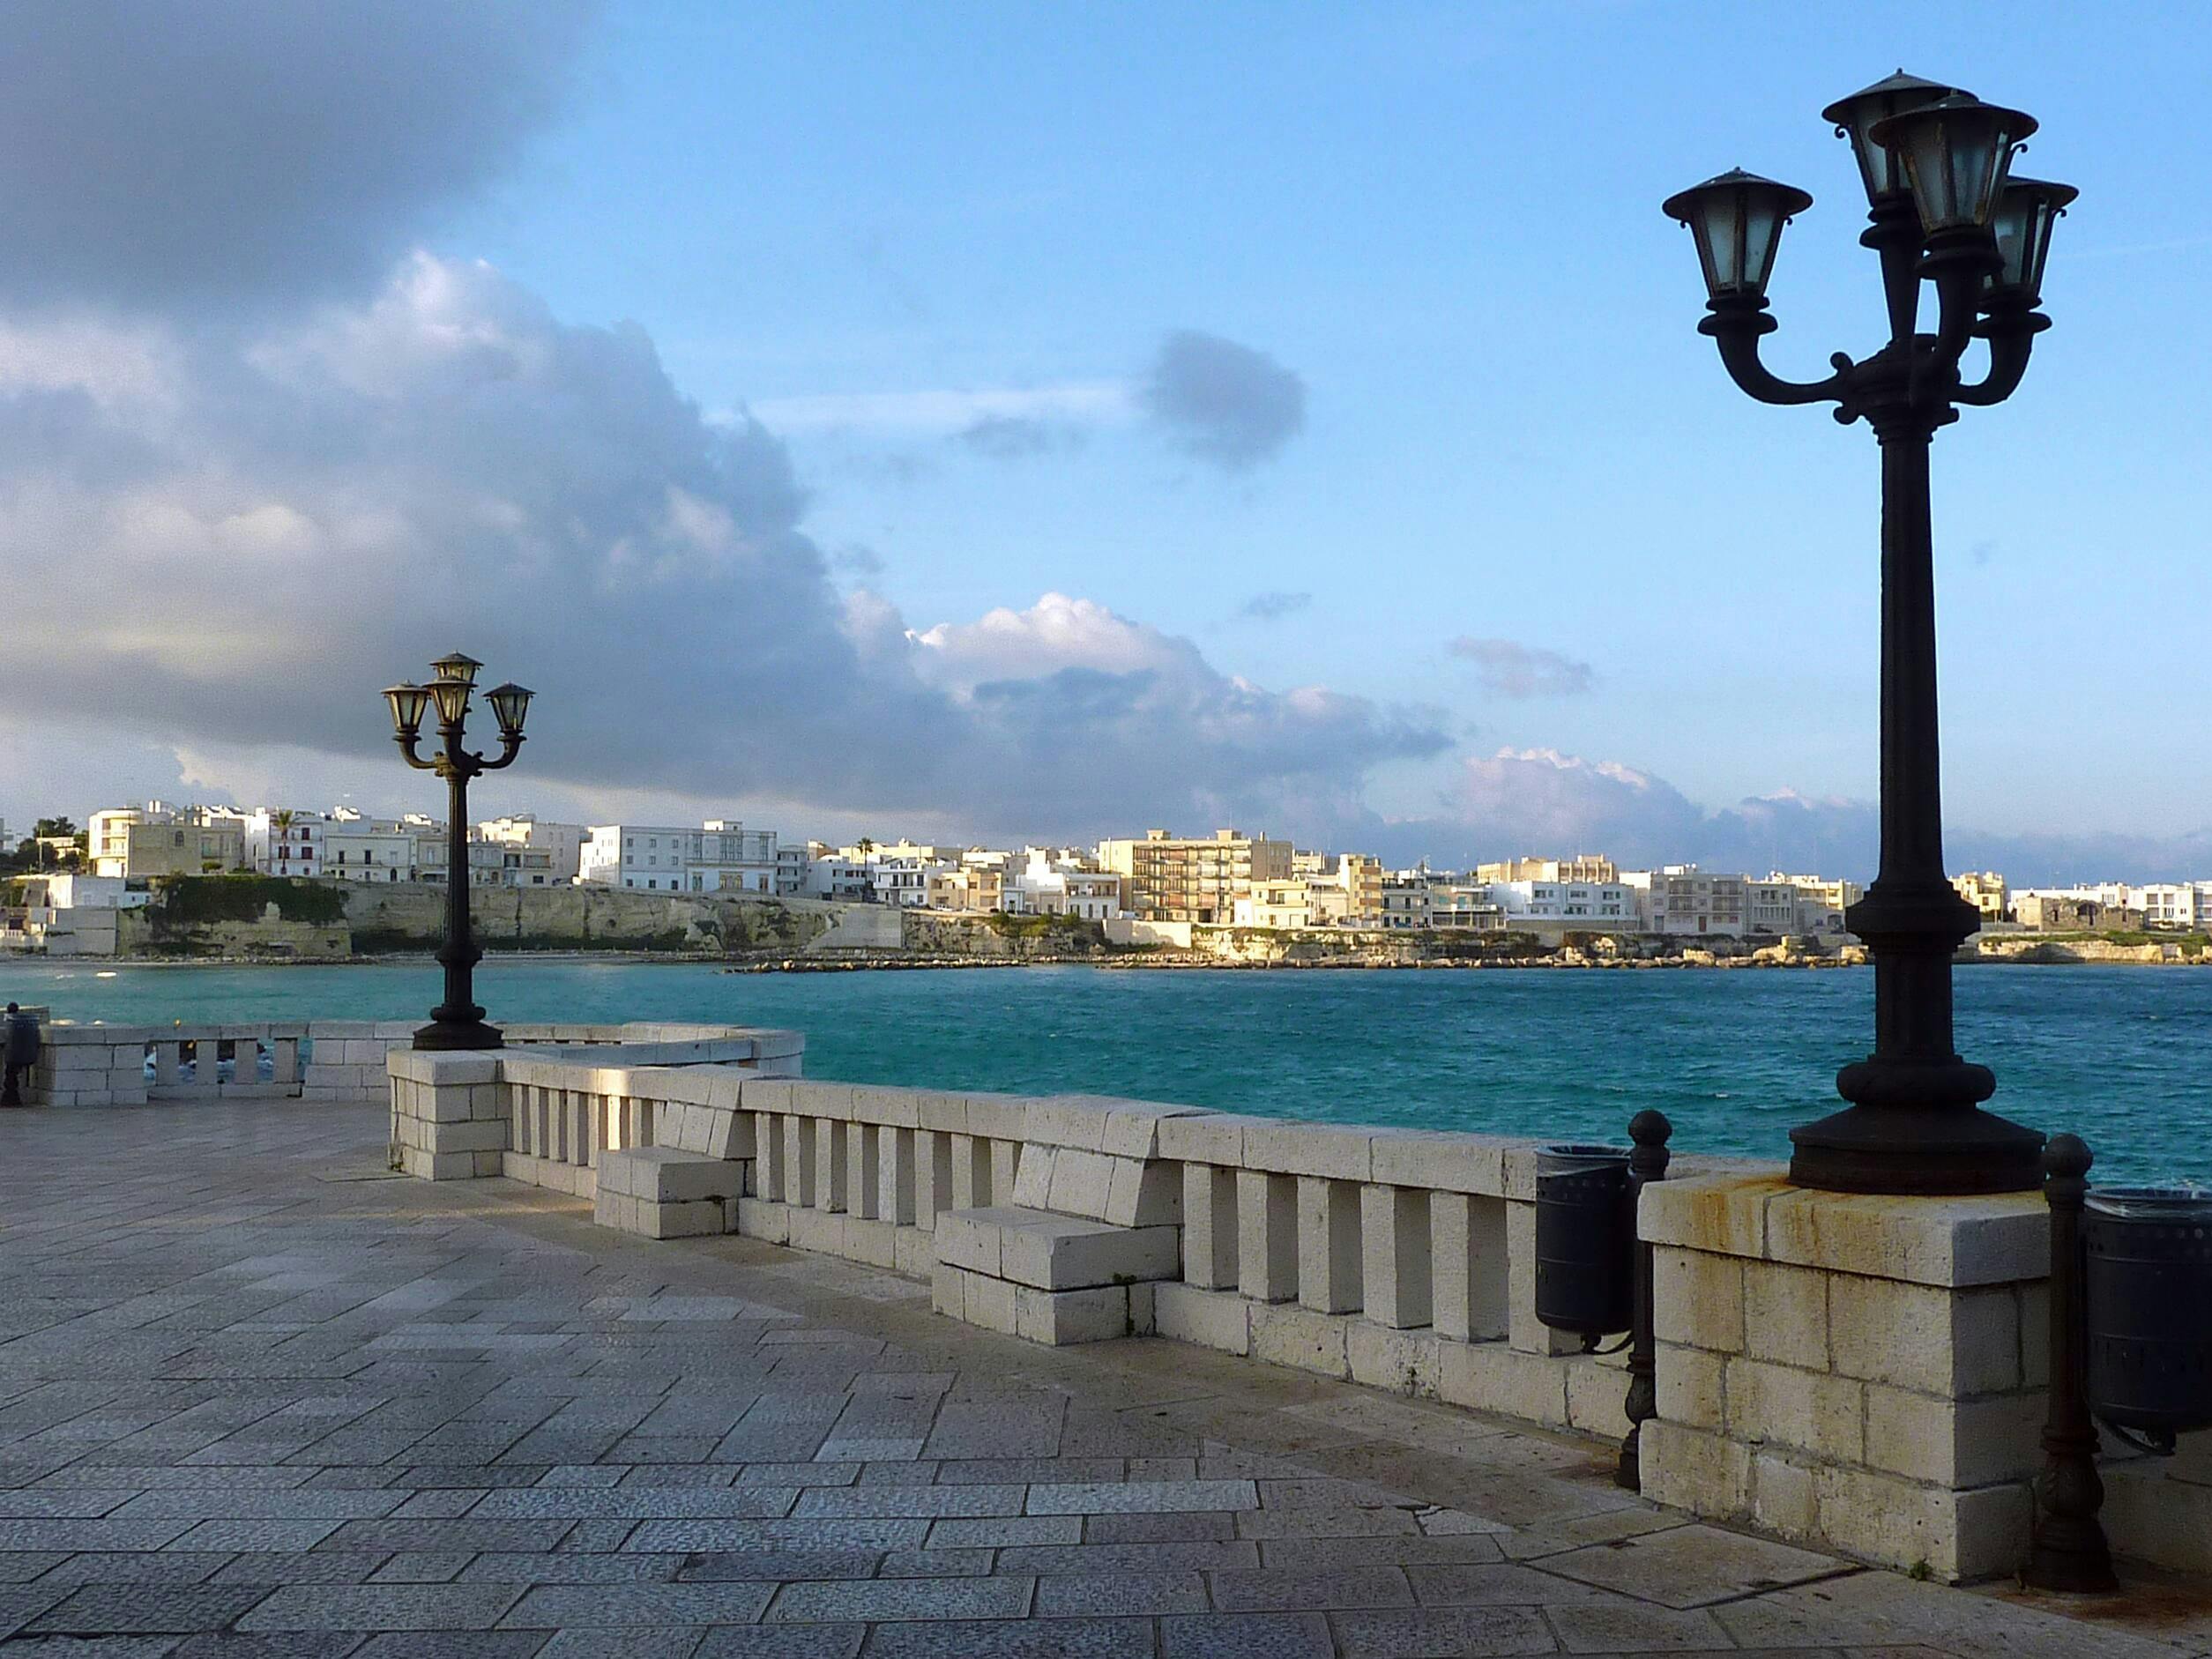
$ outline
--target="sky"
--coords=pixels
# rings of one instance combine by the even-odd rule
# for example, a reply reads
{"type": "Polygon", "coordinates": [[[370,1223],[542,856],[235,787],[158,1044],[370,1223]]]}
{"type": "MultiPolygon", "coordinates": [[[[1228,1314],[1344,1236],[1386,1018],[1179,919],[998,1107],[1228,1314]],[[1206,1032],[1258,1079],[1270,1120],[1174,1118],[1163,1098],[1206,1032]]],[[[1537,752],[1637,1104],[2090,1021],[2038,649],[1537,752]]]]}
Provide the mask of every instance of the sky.
{"type": "Polygon", "coordinates": [[[1874,348],[1880,302],[1854,168],[1818,109],[1899,66],[2032,111],[2044,123],[2019,165],[2082,190],[2054,243],[2036,360],[2019,393],[1940,434],[1933,466],[1950,858],[2028,880],[2212,875],[2212,787],[2192,738],[2209,691],[2208,542],[2212,189],[2198,123],[2212,14],[2199,5],[1294,4],[1066,6],[393,1],[369,9],[88,0],[0,17],[0,818],[161,798],[435,809],[436,785],[399,767],[377,689],[456,647],[539,690],[524,758],[475,800],[575,818],[734,816],[786,834],[1058,841],[1223,824],[1449,866],[1529,852],[1871,874],[1874,865],[1877,454],[1866,428],[1744,398],[1694,331],[1703,300],[1688,239],[1657,206],[1673,190],[1740,164],[1814,193],[1781,246],[1769,361],[1787,375],[1874,348]]]}

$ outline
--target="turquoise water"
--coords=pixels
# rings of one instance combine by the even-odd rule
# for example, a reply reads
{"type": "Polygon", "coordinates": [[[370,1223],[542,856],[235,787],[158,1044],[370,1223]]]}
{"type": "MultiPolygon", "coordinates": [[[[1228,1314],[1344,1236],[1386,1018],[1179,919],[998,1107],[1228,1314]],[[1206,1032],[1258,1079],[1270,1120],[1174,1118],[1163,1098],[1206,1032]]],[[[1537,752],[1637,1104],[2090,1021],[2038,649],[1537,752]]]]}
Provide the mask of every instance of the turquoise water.
{"type": "MultiPolygon", "coordinates": [[[[1784,1157],[1788,1127],[1833,1109],[1836,1068],[1866,1052],[1872,981],[1868,971],[1102,971],[1084,967],[731,976],[701,964],[494,963],[479,971],[479,993],[495,1020],[695,1019],[797,1027],[808,1036],[807,1075],[834,1080],[1022,1092],[1095,1092],[1300,1118],[1575,1138],[1618,1137],[1635,1110],[1655,1105],[1675,1120],[1677,1149],[1784,1157]]],[[[2098,1154],[2100,1179],[2212,1176],[2206,1079],[2212,1078],[2212,970],[1988,965],[1956,974],[1961,1052],[1998,1069],[1998,1108],[2039,1128],[2082,1133],[2098,1154]]],[[[0,997],[50,1005],[58,1016],[128,1023],[282,1017],[414,1018],[439,999],[438,971],[431,966],[119,967],[0,963],[0,997]]]]}

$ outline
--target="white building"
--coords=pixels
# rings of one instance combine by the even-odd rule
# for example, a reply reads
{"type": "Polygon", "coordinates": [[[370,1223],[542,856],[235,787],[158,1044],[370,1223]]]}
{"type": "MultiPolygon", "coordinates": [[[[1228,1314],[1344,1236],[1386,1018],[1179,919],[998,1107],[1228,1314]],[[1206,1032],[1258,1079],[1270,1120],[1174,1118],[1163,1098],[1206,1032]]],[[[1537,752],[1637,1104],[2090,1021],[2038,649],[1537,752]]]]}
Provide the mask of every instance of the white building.
{"type": "MultiPolygon", "coordinates": [[[[1097,870],[1066,849],[1025,848],[1024,866],[1008,880],[1002,899],[1002,909],[1028,913],[1066,914],[1092,920],[1106,920],[1121,914],[1121,878],[1116,874],[1097,870]]],[[[967,862],[972,867],[976,862],[972,853],[967,862]]]]}
{"type": "Polygon", "coordinates": [[[643,890],[674,892],[744,892],[773,895],[778,872],[778,837],[773,830],[747,830],[737,821],[709,820],[697,829],[652,825],[616,824],[592,826],[580,851],[578,881],[643,890]]]}
{"type": "Polygon", "coordinates": [[[1503,926],[1509,928],[1531,922],[1598,931],[1627,931],[1638,926],[1636,891],[1623,882],[1525,880],[1495,882],[1486,884],[1487,899],[1500,910],[1503,926]]]}
{"type": "Polygon", "coordinates": [[[851,902],[868,902],[870,897],[870,867],[864,862],[826,852],[808,861],[802,891],[808,896],[851,902]]]}
{"type": "Polygon", "coordinates": [[[868,865],[870,895],[875,902],[903,908],[920,908],[927,905],[928,878],[933,871],[949,867],[945,863],[916,856],[874,857],[868,865]]]}
{"type": "Polygon", "coordinates": [[[554,885],[574,882],[579,875],[582,847],[591,832],[583,825],[540,820],[530,813],[480,822],[475,827],[475,838],[506,847],[542,851],[549,856],[540,871],[535,860],[529,861],[534,872],[547,875],[554,885]]]}
{"type": "Polygon", "coordinates": [[[322,845],[323,873],[337,879],[362,883],[396,883],[417,880],[416,833],[401,821],[335,817],[326,827],[322,845]]]}
{"type": "Polygon", "coordinates": [[[332,821],[324,814],[313,811],[261,807],[243,815],[245,857],[255,870],[267,875],[314,877],[324,874],[324,845],[332,821]]]}

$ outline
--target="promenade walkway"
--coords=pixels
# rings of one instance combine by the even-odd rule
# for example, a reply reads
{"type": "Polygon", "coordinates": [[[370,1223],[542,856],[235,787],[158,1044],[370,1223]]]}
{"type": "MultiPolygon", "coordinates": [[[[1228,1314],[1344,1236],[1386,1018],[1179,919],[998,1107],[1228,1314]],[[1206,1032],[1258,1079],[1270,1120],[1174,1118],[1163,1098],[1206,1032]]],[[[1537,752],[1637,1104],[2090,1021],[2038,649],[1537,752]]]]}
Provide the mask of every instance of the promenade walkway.
{"type": "Polygon", "coordinates": [[[0,1654],[661,1659],[1382,1659],[1382,1655],[1760,1652],[2127,1658],[2212,1653],[2212,1610],[2177,1588],[2060,1618],[2041,1600],[1943,1589],[1669,1515],[1614,1489],[1597,1451],[1454,1412],[1158,1341],[1048,1351],[935,1319],[922,1286],[734,1237],[654,1245],[595,1228],[577,1201],[500,1180],[434,1185],[387,1177],[380,1110],[257,1103],[0,1114],[0,1654]]]}

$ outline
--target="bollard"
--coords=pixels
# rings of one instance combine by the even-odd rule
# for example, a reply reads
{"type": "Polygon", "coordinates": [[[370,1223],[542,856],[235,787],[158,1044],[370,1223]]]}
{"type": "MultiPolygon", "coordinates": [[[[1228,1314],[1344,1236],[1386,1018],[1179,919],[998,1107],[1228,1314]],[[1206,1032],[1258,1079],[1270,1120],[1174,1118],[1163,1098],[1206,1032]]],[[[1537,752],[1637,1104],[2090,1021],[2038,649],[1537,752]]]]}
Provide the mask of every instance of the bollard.
{"type": "Polygon", "coordinates": [[[1653,1250],[1636,1235],[1637,1201],[1645,1184],[1664,1179],[1671,1157],[1667,1144],[1672,1129],[1669,1119],[1655,1110],[1638,1112],[1627,1127],[1634,1148],[1630,1157],[1627,1196],[1633,1247],[1633,1300],[1628,1381],[1625,1410],[1630,1427],[1622,1443],[1615,1478],[1618,1485],[1633,1492],[1641,1492],[1640,1440],[1642,1425],[1657,1415],[1653,1250]]]}
{"type": "Polygon", "coordinates": [[[2042,1158],[2051,1224],[2049,1412],[2042,1440],[2047,1460],[2037,1485],[2037,1511],[2025,1582],[2038,1588],[2080,1593],[2110,1592],[2119,1587],[2099,1514],[2104,1490],[2095,1463],[2100,1441],[2090,1415],[2087,1387],[2087,1331],[2081,1222],[2093,1156],[2081,1138],[2063,1133],[2050,1139],[2042,1158]]]}

